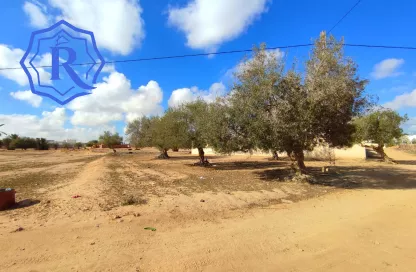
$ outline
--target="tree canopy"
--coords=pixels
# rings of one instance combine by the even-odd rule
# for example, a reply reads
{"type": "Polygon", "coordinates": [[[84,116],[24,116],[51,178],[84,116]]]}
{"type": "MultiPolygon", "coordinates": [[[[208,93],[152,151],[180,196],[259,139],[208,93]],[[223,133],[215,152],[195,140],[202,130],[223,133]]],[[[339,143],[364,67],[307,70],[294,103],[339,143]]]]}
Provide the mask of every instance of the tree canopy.
{"type": "Polygon", "coordinates": [[[343,53],[343,41],[337,41],[332,36],[328,38],[325,33],[321,33],[306,63],[306,70],[303,75],[297,71],[295,65],[285,72],[284,62],[275,55],[265,50],[265,45],[255,49],[253,58],[245,61],[241,64],[235,75],[236,80],[232,91],[221,105],[217,105],[216,111],[223,114],[222,120],[213,132],[220,141],[215,141],[214,145],[218,150],[229,151],[260,149],[267,151],[274,150],[288,153],[289,157],[296,161],[298,170],[305,171],[304,151],[313,149],[317,144],[324,142],[333,147],[342,147],[352,145],[353,141],[354,126],[352,122],[353,118],[363,113],[369,103],[363,92],[367,81],[359,78],[356,65],[351,59],[345,57],[343,53]]]}
{"type": "Polygon", "coordinates": [[[99,136],[99,142],[105,145],[110,148],[113,148],[113,146],[121,144],[122,140],[122,136],[121,138],[118,133],[114,133],[114,134],[109,131],[105,131],[102,135],[99,136]]]}
{"type": "Polygon", "coordinates": [[[401,116],[396,112],[390,109],[380,109],[372,112],[355,120],[356,130],[356,139],[359,141],[370,141],[377,144],[379,146],[375,149],[382,157],[384,159],[388,159],[384,151],[384,145],[392,143],[394,139],[400,139],[403,135],[403,131],[400,126],[409,119],[405,116],[401,116]]]}

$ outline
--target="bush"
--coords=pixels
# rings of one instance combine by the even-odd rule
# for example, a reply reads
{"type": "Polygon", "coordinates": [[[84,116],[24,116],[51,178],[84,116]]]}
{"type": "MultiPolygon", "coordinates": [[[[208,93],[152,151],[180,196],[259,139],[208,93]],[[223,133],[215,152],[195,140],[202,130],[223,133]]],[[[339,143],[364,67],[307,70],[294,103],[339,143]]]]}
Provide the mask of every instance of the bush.
{"type": "Polygon", "coordinates": [[[142,205],[147,204],[147,200],[143,198],[140,197],[136,198],[134,196],[130,195],[129,197],[125,199],[122,203],[122,206],[135,205],[142,205]]]}

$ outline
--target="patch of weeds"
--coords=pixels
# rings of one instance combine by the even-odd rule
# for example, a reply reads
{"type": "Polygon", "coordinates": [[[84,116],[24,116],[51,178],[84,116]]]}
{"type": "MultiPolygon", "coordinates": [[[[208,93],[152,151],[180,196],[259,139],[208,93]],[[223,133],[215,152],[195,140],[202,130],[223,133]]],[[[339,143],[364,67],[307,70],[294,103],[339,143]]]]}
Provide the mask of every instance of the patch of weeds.
{"type": "Polygon", "coordinates": [[[16,175],[9,175],[0,179],[0,187],[9,188],[13,188],[19,193],[21,198],[27,198],[38,195],[42,195],[37,191],[42,188],[47,188],[51,186],[65,182],[74,174],[69,172],[56,174],[57,173],[39,172],[33,173],[27,173],[16,175]]]}
{"type": "Polygon", "coordinates": [[[143,205],[147,204],[147,200],[143,198],[139,197],[135,197],[130,195],[130,196],[123,200],[122,204],[121,204],[122,206],[135,205],[143,205]]]}

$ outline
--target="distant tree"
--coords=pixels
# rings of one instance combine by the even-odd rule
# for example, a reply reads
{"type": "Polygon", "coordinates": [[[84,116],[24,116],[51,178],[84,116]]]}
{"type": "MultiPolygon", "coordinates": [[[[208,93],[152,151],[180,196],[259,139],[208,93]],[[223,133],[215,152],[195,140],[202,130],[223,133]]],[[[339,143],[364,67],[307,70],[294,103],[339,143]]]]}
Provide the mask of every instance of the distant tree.
{"type": "Polygon", "coordinates": [[[3,146],[3,142],[0,138],[0,148],[4,147],[3,146]]]}
{"type": "Polygon", "coordinates": [[[126,134],[128,138],[129,143],[137,148],[144,147],[149,147],[153,145],[152,140],[152,130],[155,123],[160,119],[157,117],[148,117],[144,116],[134,120],[127,125],[126,134]]]}
{"type": "Polygon", "coordinates": [[[152,123],[150,127],[151,139],[152,146],[157,147],[161,152],[160,158],[169,159],[168,150],[172,148],[183,148],[192,145],[187,137],[186,130],[186,125],[181,118],[181,113],[171,108],[166,111],[164,116],[160,118],[156,117],[152,119],[152,123]]]}
{"type": "Polygon", "coordinates": [[[72,147],[69,143],[65,142],[62,144],[62,146],[63,148],[68,149],[72,147]]]}
{"type": "Polygon", "coordinates": [[[416,145],[416,138],[413,138],[412,143],[412,144],[416,145]]]}
{"type": "Polygon", "coordinates": [[[7,137],[3,139],[3,145],[5,148],[9,150],[11,147],[12,139],[9,137],[7,137]]]}
{"type": "Polygon", "coordinates": [[[35,142],[36,144],[36,149],[39,150],[49,150],[49,145],[46,139],[44,138],[36,138],[35,142]]]}
{"type": "Polygon", "coordinates": [[[401,116],[395,111],[388,109],[381,109],[372,112],[355,120],[356,130],[356,137],[358,141],[370,141],[377,144],[375,151],[379,153],[382,156],[383,160],[392,160],[384,153],[384,145],[391,143],[395,139],[400,139],[403,135],[403,130],[399,127],[408,120],[407,116],[401,116]]]}
{"type": "Polygon", "coordinates": [[[211,120],[212,116],[210,114],[210,105],[202,100],[199,99],[196,101],[184,104],[171,110],[171,114],[176,115],[172,118],[178,125],[178,134],[182,139],[182,141],[178,141],[178,146],[185,148],[193,147],[198,149],[200,164],[205,164],[206,162],[204,149],[209,143],[209,139],[210,135],[209,130],[209,123],[218,120],[211,120]]]}
{"type": "Polygon", "coordinates": [[[87,142],[86,146],[88,147],[92,147],[98,144],[98,140],[92,140],[88,142],[87,142]]]}
{"type": "Polygon", "coordinates": [[[75,145],[76,148],[79,149],[83,147],[83,143],[79,142],[78,141],[75,145]]]}
{"type": "Polygon", "coordinates": [[[29,148],[36,148],[36,140],[32,138],[26,137],[17,137],[18,138],[14,138],[12,141],[15,147],[15,148],[19,148],[25,150],[26,150],[29,148]]]}
{"type": "Polygon", "coordinates": [[[102,135],[99,136],[99,142],[105,145],[109,148],[113,149],[114,152],[113,146],[121,144],[122,140],[122,136],[121,138],[118,133],[116,133],[114,134],[109,131],[105,131],[102,135]]]}
{"type": "Polygon", "coordinates": [[[57,150],[59,148],[59,144],[57,143],[53,143],[52,145],[55,150],[57,150]]]}
{"type": "Polygon", "coordinates": [[[403,135],[399,140],[401,144],[411,144],[410,138],[406,135],[403,135]]]}

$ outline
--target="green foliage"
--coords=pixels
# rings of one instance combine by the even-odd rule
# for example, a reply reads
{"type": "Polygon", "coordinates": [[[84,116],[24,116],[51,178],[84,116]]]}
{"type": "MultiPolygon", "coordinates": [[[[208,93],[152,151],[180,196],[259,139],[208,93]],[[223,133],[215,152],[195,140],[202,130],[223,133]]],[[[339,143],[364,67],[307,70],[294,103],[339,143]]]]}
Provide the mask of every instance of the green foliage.
{"type": "Polygon", "coordinates": [[[415,145],[416,145],[416,138],[414,138],[411,143],[415,145]]]}
{"type": "Polygon", "coordinates": [[[154,118],[151,127],[151,141],[152,145],[158,148],[166,153],[168,149],[175,148],[183,148],[190,145],[186,133],[185,134],[186,124],[179,118],[181,117],[180,112],[173,109],[168,109],[163,117],[159,118],[154,118]]]}
{"type": "Polygon", "coordinates": [[[88,147],[92,147],[98,144],[98,140],[92,140],[88,142],[87,142],[86,146],[88,147]]]}
{"type": "Polygon", "coordinates": [[[146,117],[144,116],[129,123],[127,127],[126,134],[129,138],[130,144],[136,147],[144,147],[153,146],[161,150],[163,158],[168,158],[167,150],[175,148],[185,148],[190,147],[191,143],[187,134],[187,124],[183,112],[177,109],[168,109],[163,117],[146,117]]]}
{"type": "Polygon", "coordinates": [[[127,125],[126,134],[131,145],[137,148],[142,147],[148,147],[152,146],[152,127],[158,119],[157,117],[148,117],[144,116],[134,120],[127,125]]]}
{"type": "Polygon", "coordinates": [[[114,145],[118,145],[121,144],[122,140],[122,136],[121,138],[118,133],[113,134],[109,131],[106,131],[103,133],[104,134],[99,136],[99,142],[105,145],[110,148],[113,148],[114,145]]]}
{"type": "Polygon", "coordinates": [[[265,45],[255,49],[253,58],[240,64],[235,76],[236,80],[231,93],[224,100],[211,107],[214,121],[211,128],[210,144],[221,152],[246,151],[257,149],[286,152],[297,161],[298,168],[305,169],[303,151],[311,150],[321,142],[325,142],[332,147],[342,147],[352,145],[354,129],[352,119],[363,112],[368,104],[368,100],[364,95],[364,88],[367,81],[359,79],[356,66],[352,60],[344,57],[342,41],[338,42],[333,37],[327,38],[323,32],[320,37],[315,41],[315,45],[306,64],[306,71],[304,76],[296,71],[294,67],[285,72],[284,64],[276,55],[265,50],[265,45]]]}
{"type": "Polygon", "coordinates": [[[355,120],[356,132],[355,136],[358,141],[369,141],[377,144],[378,145],[375,149],[385,160],[389,160],[384,151],[384,145],[389,145],[396,139],[400,139],[403,135],[403,131],[400,127],[403,123],[407,121],[408,119],[406,115],[402,117],[396,112],[392,110],[388,109],[380,109],[372,112],[355,120]]]}
{"type": "Polygon", "coordinates": [[[31,148],[39,150],[47,150],[49,147],[45,138],[36,138],[36,139],[28,137],[20,137],[15,134],[13,134],[3,139],[3,144],[6,148],[10,150],[19,149],[27,150],[27,149],[31,148]]]}
{"type": "Polygon", "coordinates": [[[395,111],[388,109],[380,109],[372,112],[355,120],[356,130],[356,137],[358,141],[370,141],[379,145],[380,146],[390,143],[395,139],[400,139],[403,135],[403,131],[400,127],[407,119],[406,115],[402,117],[395,111]]]}
{"type": "Polygon", "coordinates": [[[35,143],[36,143],[36,147],[34,147],[38,150],[49,150],[49,144],[48,144],[46,139],[44,138],[36,138],[35,143]]]}
{"type": "Polygon", "coordinates": [[[3,141],[3,145],[6,149],[10,149],[12,140],[10,137],[6,137],[8,138],[4,138],[3,141]]]}
{"type": "Polygon", "coordinates": [[[83,147],[83,143],[79,142],[78,141],[75,145],[76,148],[79,149],[83,147]]]}
{"type": "Polygon", "coordinates": [[[66,149],[72,148],[72,147],[69,143],[65,142],[62,144],[62,147],[66,149]]]}

